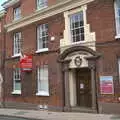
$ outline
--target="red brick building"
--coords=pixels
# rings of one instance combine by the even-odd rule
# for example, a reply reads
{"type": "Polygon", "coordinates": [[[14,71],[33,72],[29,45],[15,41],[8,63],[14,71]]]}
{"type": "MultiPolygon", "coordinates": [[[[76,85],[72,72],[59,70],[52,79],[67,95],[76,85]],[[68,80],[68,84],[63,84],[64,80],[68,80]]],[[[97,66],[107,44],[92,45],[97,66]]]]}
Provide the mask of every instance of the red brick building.
{"type": "Polygon", "coordinates": [[[4,18],[5,23],[3,23],[5,32],[3,39],[5,44],[3,48],[5,50],[4,64],[4,70],[3,74],[4,78],[3,86],[4,90],[3,94],[5,107],[9,107],[43,109],[62,111],[80,111],[87,112],[110,113],[119,113],[120,109],[120,81],[119,77],[120,63],[120,44],[119,40],[120,36],[120,0],[68,0],[64,1],[60,0],[9,0],[2,5],[6,11],[4,18]],[[32,56],[32,65],[31,69],[27,67],[23,68],[20,67],[20,61],[21,57],[32,56]]]}

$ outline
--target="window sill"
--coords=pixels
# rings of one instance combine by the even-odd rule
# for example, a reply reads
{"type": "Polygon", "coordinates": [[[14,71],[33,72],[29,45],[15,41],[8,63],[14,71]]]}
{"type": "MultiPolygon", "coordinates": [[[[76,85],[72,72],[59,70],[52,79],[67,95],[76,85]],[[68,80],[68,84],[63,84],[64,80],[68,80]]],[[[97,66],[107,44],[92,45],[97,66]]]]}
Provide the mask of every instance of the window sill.
{"type": "Polygon", "coordinates": [[[20,52],[19,54],[16,54],[11,57],[13,58],[20,57],[21,56],[20,52]]]}
{"type": "Polygon", "coordinates": [[[36,51],[36,53],[47,52],[48,50],[48,48],[43,48],[45,49],[40,49],[36,51]]]}
{"type": "Polygon", "coordinates": [[[37,93],[36,92],[36,96],[49,96],[49,93],[48,92],[40,91],[37,93]]]}
{"type": "Polygon", "coordinates": [[[17,95],[21,95],[21,91],[17,90],[16,90],[12,92],[12,94],[17,95]]]}
{"type": "Polygon", "coordinates": [[[115,39],[119,39],[120,38],[120,34],[118,35],[117,36],[116,34],[115,39]]]}

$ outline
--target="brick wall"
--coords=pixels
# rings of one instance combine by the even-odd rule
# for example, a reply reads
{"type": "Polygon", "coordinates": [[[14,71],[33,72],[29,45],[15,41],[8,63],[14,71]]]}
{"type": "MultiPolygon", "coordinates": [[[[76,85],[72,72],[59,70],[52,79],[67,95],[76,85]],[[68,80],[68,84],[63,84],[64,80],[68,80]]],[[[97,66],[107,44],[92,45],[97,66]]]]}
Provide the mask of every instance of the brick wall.
{"type": "MultiPolygon", "coordinates": [[[[11,23],[13,20],[13,9],[19,5],[21,6],[21,11],[22,15],[21,13],[22,17],[25,17],[31,14],[36,12],[37,8],[36,10],[36,0],[20,0],[20,2],[14,5],[9,7],[10,8],[5,9],[7,10],[6,17],[6,24],[11,23]]],[[[51,6],[59,2],[55,0],[48,0],[48,6],[51,6]]]]}
{"type": "MultiPolygon", "coordinates": [[[[119,56],[120,56],[120,49],[119,40],[116,40],[115,37],[116,33],[115,26],[115,22],[114,5],[114,1],[112,0],[97,0],[89,4],[88,5],[87,15],[88,23],[91,27],[91,31],[95,32],[96,34],[96,50],[101,54],[101,58],[99,60],[97,66],[97,70],[98,76],[97,78],[99,82],[99,76],[113,76],[114,80],[114,95],[100,95],[100,92],[99,95],[99,100],[103,102],[119,102],[118,99],[119,95],[120,97],[119,91],[120,93],[120,86],[118,74],[118,65],[117,61],[119,56]]],[[[99,85],[98,83],[98,87],[99,89],[99,85]]]]}
{"type": "Polygon", "coordinates": [[[97,43],[102,42],[115,41],[115,21],[114,8],[114,4],[113,0],[94,0],[96,1],[89,4],[88,5],[87,16],[88,22],[91,26],[91,31],[92,31],[96,32],[96,35],[97,43]]]}
{"type": "Polygon", "coordinates": [[[19,102],[23,103],[42,104],[46,104],[50,106],[51,107],[53,106],[57,109],[61,109],[61,108],[63,105],[63,101],[62,96],[63,98],[62,84],[63,86],[59,73],[60,73],[59,64],[58,65],[57,60],[59,53],[59,47],[61,35],[64,29],[64,23],[63,14],[59,14],[57,15],[47,19],[42,20],[28,26],[26,26],[20,29],[7,33],[7,36],[6,41],[7,39],[6,46],[7,50],[6,57],[6,65],[5,92],[6,99],[4,100],[7,102],[19,102]],[[21,79],[22,85],[22,94],[20,95],[13,95],[11,94],[13,85],[12,74],[13,67],[14,68],[19,67],[19,58],[12,58],[13,42],[13,33],[18,31],[21,31],[22,33],[22,48],[24,53],[28,53],[33,55],[33,71],[30,73],[22,73],[22,81],[21,79]],[[36,70],[37,66],[40,66],[44,64],[48,64],[49,68],[49,73],[50,97],[48,97],[36,96],[37,88],[36,74],[36,70]],[[49,41],[48,45],[49,51],[44,53],[35,53],[36,49],[36,43],[37,45],[36,36],[36,29],[39,24],[42,24],[47,22],[48,23],[49,35],[49,41]],[[56,40],[52,41],[51,42],[51,37],[54,36],[56,40]]]}
{"type": "MultiPolygon", "coordinates": [[[[12,36],[15,31],[13,31],[9,33],[7,33],[6,38],[6,52],[7,50],[6,56],[7,60],[6,61],[6,73],[5,84],[6,90],[5,88],[6,101],[11,101],[40,104],[48,104],[50,107],[57,106],[58,109],[62,107],[64,105],[64,101],[63,96],[64,98],[63,89],[63,82],[61,78],[60,73],[61,73],[59,64],[57,62],[57,58],[59,54],[59,51],[60,39],[63,34],[64,28],[64,19],[63,14],[61,14],[42,20],[18,30],[22,31],[23,42],[22,40],[23,44],[22,48],[24,53],[29,53],[33,55],[33,72],[28,74],[26,73],[23,74],[23,79],[22,84],[23,86],[22,91],[22,95],[20,96],[13,95],[11,94],[12,88],[12,70],[13,66],[17,66],[19,62],[19,58],[11,58],[12,54],[12,36]],[[43,64],[47,64],[48,63],[49,65],[49,75],[50,93],[50,97],[39,97],[35,95],[36,93],[36,89],[37,85],[36,80],[36,66],[43,64]],[[37,25],[48,22],[49,28],[49,45],[48,43],[49,52],[38,54],[35,53],[36,49],[36,29],[37,25]],[[55,41],[51,41],[51,36],[55,36],[55,41]]],[[[97,67],[97,76],[98,84],[97,86],[99,90],[99,76],[103,75],[107,75],[113,76],[114,80],[114,90],[115,94],[113,95],[100,95],[100,91],[98,94],[98,98],[99,102],[103,102],[118,103],[118,97],[120,96],[119,91],[120,93],[120,86],[118,74],[118,69],[117,58],[120,57],[120,49],[119,40],[114,38],[116,34],[115,31],[115,24],[114,5],[114,1],[112,0],[95,0],[95,1],[88,4],[87,9],[87,21],[89,25],[90,23],[90,28],[92,32],[95,32],[96,36],[96,48],[97,52],[101,54],[101,57],[98,62],[97,67]]],[[[32,1],[29,3],[26,3],[30,0],[26,0],[25,3],[22,0],[21,3],[22,5],[24,3],[23,7],[23,11],[25,16],[28,15],[35,10],[34,8],[36,3],[32,1]],[[31,6],[30,8],[26,7],[24,7],[28,4],[31,6]]],[[[6,16],[6,20],[10,23],[11,16],[10,18],[12,11],[10,7],[6,16]]],[[[51,0],[48,4],[54,4],[55,0],[51,0]]]]}

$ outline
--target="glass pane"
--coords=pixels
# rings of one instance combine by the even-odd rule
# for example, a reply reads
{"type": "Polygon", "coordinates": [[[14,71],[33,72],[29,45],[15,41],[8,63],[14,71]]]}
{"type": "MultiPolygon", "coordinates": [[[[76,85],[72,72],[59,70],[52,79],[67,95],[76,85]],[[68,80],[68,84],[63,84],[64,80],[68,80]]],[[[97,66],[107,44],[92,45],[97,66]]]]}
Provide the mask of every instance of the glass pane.
{"type": "Polygon", "coordinates": [[[49,92],[48,91],[48,81],[40,81],[40,89],[38,90],[43,91],[49,92]]]}
{"type": "Polygon", "coordinates": [[[84,27],[80,28],[80,33],[84,33],[84,28],[82,28],[84,27]]]}
{"type": "Polygon", "coordinates": [[[45,78],[49,79],[48,78],[48,68],[44,68],[44,74],[45,78]]]}
{"type": "Polygon", "coordinates": [[[120,8],[118,8],[118,15],[120,18],[120,8]]]}
{"type": "Polygon", "coordinates": [[[81,34],[81,41],[84,41],[84,34],[81,34]]]}
{"type": "Polygon", "coordinates": [[[120,7],[120,0],[116,0],[117,6],[119,9],[120,7]]]}
{"type": "Polygon", "coordinates": [[[70,26],[71,31],[71,35],[72,39],[73,42],[77,42],[83,40],[84,40],[82,36],[81,38],[81,34],[84,34],[84,28],[83,24],[84,26],[83,17],[83,12],[82,11],[80,12],[70,16],[70,24],[71,28],[70,26]]]}
{"type": "Polygon", "coordinates": [[[37,7],[38,9],[43,7],[46,6],[47,6],[47,0],[37,0],[37,7]]]}
{"type": "Polygon", "coordinates": [[[48,24],[43,24],[39,26],[37,30],[37,34],[39,35],[37,35],[38,39],[38,49],[47,48],[48,38],[48,24]]]}
{"type": "Polygon", "coordinates": [[[77,29],[75,31],[77,36],[80,32],[80,31],[81,30],[77,29]]]}
{"type": "Polygon", "coordinates": [[[15,88],[13,89],[17,90],[21,90],[21,83],[19,82],[15,82],[15,88]]]}

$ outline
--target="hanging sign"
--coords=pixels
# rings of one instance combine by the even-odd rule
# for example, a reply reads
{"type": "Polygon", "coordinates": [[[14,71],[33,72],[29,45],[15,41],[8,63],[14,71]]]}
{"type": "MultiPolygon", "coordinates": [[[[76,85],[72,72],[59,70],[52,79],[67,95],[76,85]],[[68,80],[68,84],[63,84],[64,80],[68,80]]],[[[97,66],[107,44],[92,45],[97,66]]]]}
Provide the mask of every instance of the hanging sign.
{"type": "Polygon", "coordinates": [[[21,68],[23,72],[27,72],[32,71],[32,56],[30,55],[24,55],[24,56],[20,58],[20,68],[21,68]]]}
{"type": "Polygon", "coordinates": [[[114,89],[113,80],[113,76],[100,76],[100,93],[103,94],[114,94],[114,89]]]}

